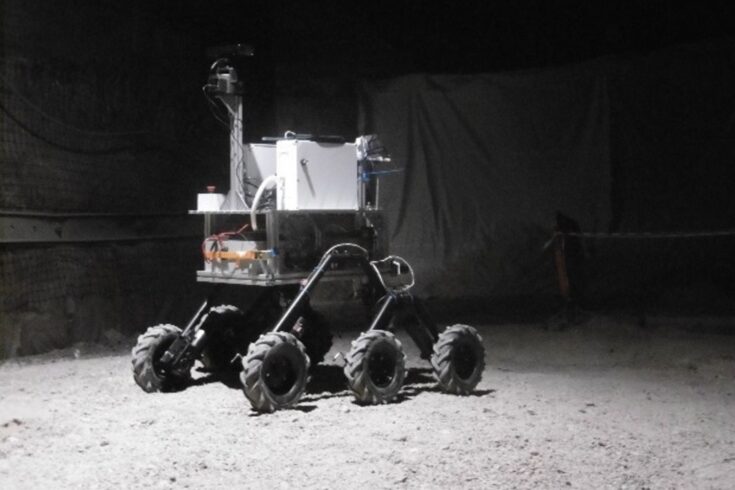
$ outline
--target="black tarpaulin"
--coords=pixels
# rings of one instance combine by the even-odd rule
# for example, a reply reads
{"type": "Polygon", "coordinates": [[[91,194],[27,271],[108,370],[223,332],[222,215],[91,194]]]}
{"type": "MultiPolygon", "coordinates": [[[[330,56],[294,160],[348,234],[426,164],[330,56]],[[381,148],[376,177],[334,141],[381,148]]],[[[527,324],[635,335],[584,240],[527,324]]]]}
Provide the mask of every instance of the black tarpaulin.
{"type": "Polygon", "coordinates": [[[554,293],[555,281],[550,254],[542,252],[542,245],[551,235],[557,210],[576,219],[585,230],[607,229],[610,217],[609,108],[606,77],[598,71],[580,66],[548,71],[484,75],[414,75],[388,81],[363,83],[361,93],[361,132],[378,133],[392,155],[394,165],[404,170],[380,178],[380,205],[389,214],[391,251],[403,256],[415,266],[419,293],[447,297],[554,293]]]}

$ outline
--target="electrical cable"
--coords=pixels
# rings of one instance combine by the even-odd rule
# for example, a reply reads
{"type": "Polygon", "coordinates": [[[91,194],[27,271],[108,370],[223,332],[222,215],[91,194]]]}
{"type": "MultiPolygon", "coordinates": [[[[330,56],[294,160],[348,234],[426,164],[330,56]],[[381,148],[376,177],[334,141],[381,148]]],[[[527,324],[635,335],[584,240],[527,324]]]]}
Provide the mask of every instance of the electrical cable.
{"type": "MultiPolygon", "coordinates": [[[[241,142],[233,136],[232,131],[230,127],[230,123],[225,121],[220,114],[216,113],[219,107],[215,100],[210,95],[206,89],[210,86],[206,84],[201,88],[208,103],[210,111],[216,120],[226,128],[227,128],[230,134],[230,141],[234,141],[239,147],[241,152],[241,156],[236,163],[235,173],[240,187],[235,189],[235,191],[240,200],[247,209],[249,207],[244,195],[245,183],[243,182],[241,170],[242,170],[245,149],[241,142]]],[[[213,69],[223,58],[215,62],[212,66],[213,69]]],[[[242,128],[242,120],[240,120],[240,125],[242,128]]],[[[258,188],[255,184],[252,186],[258,188]]],[[[230,117],[237,117],[233,115],[230,117]]]]}
{"type": "Polygon", "coordinates": [[[242,227],[235,231],[222,232],[217,234],[214,234],[204,239],[202,243],[201,249],[203,257],[206,262],[211,262],[211,260],[207,258],[206,247],[207,242],[211,241],[213,242],[211,251],[216,251],[215,248],[217,247],[222,248],[224,240],[233,236],[239,236],[245,238],[242,234],[250,225],[246,223],[242,227]]]}
{"type": "Polygon", "coordinates": [[[230,130],[229,123],[223,119],[221,115],[216,112],[220,108],[215,101],[211,97],[208,93],[207,90],[208,85],[204,85],[202,88],[203,93],[207,102],[208,102],[209,106],[208,106],[210,111],[216,120],[226,128],[230,130]]]}
{"type": "Polygon", "coordinates": [[[210,72],[214,71],[214,69],[218,67],[221,62],[229,62],[229,59],[226,57],[221,57],[214,61],[210,67],[210,72]]]}
{"type": "MultiPolygon", "coordinates": [[[[245,188],[244,183],[242,179],[242,168],[244,161],[244,147],[237,138],[233,135],[231,130],[230,135],[230,140],[235,142],[240,148],[240,157],[237,161],[235,165],[235,174],[239,185],[235,190],[236,193],[245,207],[248,207],[244,194],[245,188]]],[[[242,129],[242,122],[240,122],[240,126],[242,129]]]]}

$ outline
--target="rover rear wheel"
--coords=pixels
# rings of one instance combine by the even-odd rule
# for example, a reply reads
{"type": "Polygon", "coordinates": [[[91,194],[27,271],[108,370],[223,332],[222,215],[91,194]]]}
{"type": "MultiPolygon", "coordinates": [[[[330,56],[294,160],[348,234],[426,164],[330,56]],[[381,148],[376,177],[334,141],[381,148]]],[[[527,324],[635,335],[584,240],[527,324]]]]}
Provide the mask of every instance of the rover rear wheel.
{"type": "Polygon", "coordinates": [[[241,333],[245,326],[244,324],[245,316],[239,308],[231,305],[221,305],[212,308],[200,321],[199,328],[204,328],[208,334],[207,346],[202,350],[201,361],[204,367],[210,371],[227,371],[239,369],[239,363],[231,362],[238,353],[245,352],[241,333]]]}
{"type": "Polygon", "coordinates": [[[405,357],[400,341],[390,332],[382,330],[372,330],[362,334],[352,344],[352,348],[347,356],[344,371],[349,386],[358,402],[365,404],[375,404],[388,402],[395,398],[399,391],[406,376],[405,357]]]}
{"type": "Polygon", "coordinates": [[[188,376],[165,371],[160,364],[160,359],[173,342],[181,335],[181,329],[173,325],[167,324],[162,324],[148,328],[146,332],[139,336],[137,344],[132,350],[132,365],[134,380],[143,390],[150,393],[155,392],[166,392],[177,391],[185,388],[189,380],[188,376]]]}
{"type": "Polygon", "coordinates": [[[475,329],[470,326],[458,324],[448,327],[440,335],[433,348],[431,363],[435,376],[441,389],[445,392],[460,395],[469,395],[480,382],[485,365],[484,358],[485,352],[481,338],[475,329]]]}
{"type": "Polygon", "coordinates": [[[247,355],[242,360],[243,370],[240,375],[244,393],[250,402],[254,410],[261,412],[272,412],[276,410],[290,407],[296,404],[303,394],[308,378],[309,360],[303,345],[294,335],[284,332],[270,332],[260,336],[258,340],[249,346],[247,355]]]}
{"type": "Polygon", "coordinates": [[[292,330],[300,339],[304,346],[312,368],[322,362],[332,346],[333,339],[328,322],[322,314],[312,310],[309,310],[297,321],[292,330]]]}

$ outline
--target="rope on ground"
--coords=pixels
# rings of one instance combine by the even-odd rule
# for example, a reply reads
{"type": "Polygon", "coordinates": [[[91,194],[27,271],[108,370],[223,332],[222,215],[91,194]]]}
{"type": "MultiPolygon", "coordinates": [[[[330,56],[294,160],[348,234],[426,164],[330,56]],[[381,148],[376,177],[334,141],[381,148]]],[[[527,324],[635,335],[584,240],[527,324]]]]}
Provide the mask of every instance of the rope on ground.
{"type": "Polygon", "coordinates": [[[568,237],[588,239],[661,239],[684,238],[710,238],[735,236],[735,229],[721,230],[694,232],[612,232],[608,233],[596,232],[568,232],[554,231],[550,239],[544,244],[543,249],[546,250],[552,246],[557,239],[568,237]]]}
{"type": "Polygon", "coordinates": [[[693,232],[617,232],[609,233],[587,232],[555,232],[553,237],[560,236],[564,236],[586,238],[604,238],[627,239],[640,239],[673,238],[707,238],[712,237],[735,236],[735,229],[730,230],[724,230],[693,232]]]}

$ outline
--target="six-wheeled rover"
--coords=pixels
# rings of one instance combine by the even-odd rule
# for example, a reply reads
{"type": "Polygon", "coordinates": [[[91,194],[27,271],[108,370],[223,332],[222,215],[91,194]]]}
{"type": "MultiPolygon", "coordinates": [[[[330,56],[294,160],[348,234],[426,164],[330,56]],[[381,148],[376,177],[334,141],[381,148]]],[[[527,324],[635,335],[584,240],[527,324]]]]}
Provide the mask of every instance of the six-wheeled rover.
{"type": "MultiPolygon", "coordinates": [[[[226,195],[213,192],[199,194],[196,213],[204,217],[203,268],[197,272],[197,281],[213,284],[212,291],[183,330],[171,324],[153,326],[141,335],[131,353],[135,383],[148,392],[180,390],[190,382],[195,361],[212,371],[237,369],[244,393],[255,411],[267,412],[295,405],[305,390],[311,367],[321,362],[331,347],[332,337],[326,318],[312,307],[311,298],[320,281],[342,281],[357,286],[373,315],[344,358],[344,374],[357,402],[368,404],[384,403],[396,397],[406,376],[405,355],[395,331],[403,328],[431,365],[440,388],[447,392],[461,395],[473,392],[484,370],[484,349],[476,329],[466,325],[452,325],[440,333],[420,300],[411,294],[415,274],[406,260],[387,253],[385,219],[378,205],[379,176],[387,171],[379,167],[389,161],[377,136],[361,136],[353,143],[334,136],[299,135],[289,132],[282,137],[265,139],[262,143],[244,144],[242,128],[242,85],[233,62],[223,57],[213,64],[204,93],[211,102],[227,109],[230,127],[230,190],[226,195]],[[246,309],[219,303],[223,288],[231,286],[247,289],[253,299],[246,309]]],[[[247,54],[243,46],[235,46],[233,55],[247,54]]]]}

